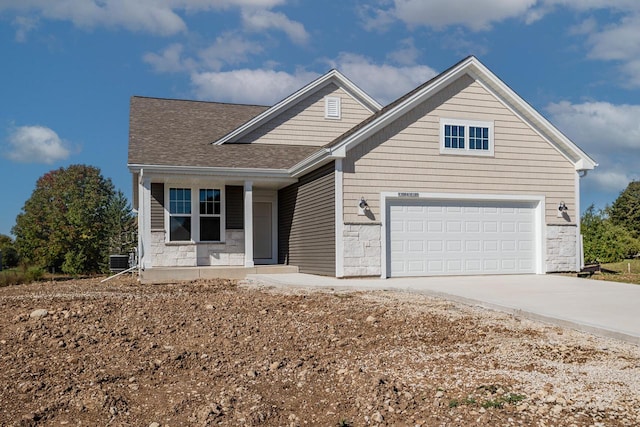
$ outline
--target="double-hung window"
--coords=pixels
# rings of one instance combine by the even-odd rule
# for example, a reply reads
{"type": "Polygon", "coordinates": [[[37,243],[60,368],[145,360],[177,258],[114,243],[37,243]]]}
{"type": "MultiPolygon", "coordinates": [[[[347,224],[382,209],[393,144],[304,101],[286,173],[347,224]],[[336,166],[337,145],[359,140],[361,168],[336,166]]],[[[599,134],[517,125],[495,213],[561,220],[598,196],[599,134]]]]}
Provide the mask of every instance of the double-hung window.
{"type": "Polygon", "coordinates": [[[200,241],[220,241],[221,226],[221,193],[220,189],[200,189],[199,191],[200,241]]]}
{"type": "Polygon", "coordinates": [[[221,242],[223,217],[222,213],[223,205],[223,192],[220,187],[216,188],[185,188],[171,187],[168,194],[169,204],[168,208],[169,234],[169,242],[221,242]]]}
{"type": "Polygon", "coordinates": [[[477,121],[440,118],[440,152],[444,154],[478,155],[483,156],[494,156],[494,151],[493,122],[485,122],[477,121]]]}
{"type": "Polygon", "coordinates": [[[169,193],[169,217],[170,241],[191,241],[191,188],[170,188],[169,193]]]}

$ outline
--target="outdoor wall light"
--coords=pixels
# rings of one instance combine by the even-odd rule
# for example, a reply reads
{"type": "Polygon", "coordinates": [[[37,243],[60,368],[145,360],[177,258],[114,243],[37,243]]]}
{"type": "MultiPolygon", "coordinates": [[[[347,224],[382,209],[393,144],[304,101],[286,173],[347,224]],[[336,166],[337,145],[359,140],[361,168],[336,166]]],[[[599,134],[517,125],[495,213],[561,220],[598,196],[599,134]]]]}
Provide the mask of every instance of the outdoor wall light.
{"type": "Polygon", "coordinates": [[[564,201],[561,201],[558,206],[557,216],[558,218],[562,218],[564,215],[564,213],[568,211],[568,208],[564,201]]]}
{"type": "Polygon", "coordinates": [[[365,211],[369,210],[369,206],[364,197],[361,197],[361,198],[358,204],[358,215],[365,215],[365,211]]]}

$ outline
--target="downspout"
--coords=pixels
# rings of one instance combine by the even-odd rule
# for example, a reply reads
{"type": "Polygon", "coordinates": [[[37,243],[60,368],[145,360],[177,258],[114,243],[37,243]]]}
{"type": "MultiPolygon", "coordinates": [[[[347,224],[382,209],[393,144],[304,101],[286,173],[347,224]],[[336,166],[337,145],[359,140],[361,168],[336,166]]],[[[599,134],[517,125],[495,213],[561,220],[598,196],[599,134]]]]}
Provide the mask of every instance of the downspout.
{"type": "Polygon", "coordinates": [[[584,266],[584,260],[583,241],[581,231],[581,217],[580,194],[580,178],[584,177],[588,174],[586,170],[577,170],[575,177],[575,198],[576,220],[576,271],[580,272],[584,266]]]}
{"type": "Polygon", "coordinates": [[[144,194],[145,194],[143,184],[144,172],[144,168],[141,168],[139,173],[138,186],[138,209],[139,207],[138,216],[138,249],[137,247],[138,255],[138,262],[137,264],[139,277],[141,277],[141,273],[144,268],[144,237],[145,233],[144,220],[144,216],[147,215],[147,208],[144,203],[145,199],[144,194]]]}

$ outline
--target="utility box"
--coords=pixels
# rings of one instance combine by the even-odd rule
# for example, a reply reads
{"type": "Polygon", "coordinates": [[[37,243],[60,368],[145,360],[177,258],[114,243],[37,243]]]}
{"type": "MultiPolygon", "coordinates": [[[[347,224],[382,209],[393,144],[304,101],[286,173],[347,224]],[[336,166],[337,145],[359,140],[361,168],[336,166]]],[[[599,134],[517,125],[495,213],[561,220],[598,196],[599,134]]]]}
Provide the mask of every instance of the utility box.
{"type": "Polygon", "coordinates": [[[112,272],[121,272],[126,270],[129,268],[129,264],[130,256],[128,255],[110,255],[109,260],[109,270],[112,272]]]}

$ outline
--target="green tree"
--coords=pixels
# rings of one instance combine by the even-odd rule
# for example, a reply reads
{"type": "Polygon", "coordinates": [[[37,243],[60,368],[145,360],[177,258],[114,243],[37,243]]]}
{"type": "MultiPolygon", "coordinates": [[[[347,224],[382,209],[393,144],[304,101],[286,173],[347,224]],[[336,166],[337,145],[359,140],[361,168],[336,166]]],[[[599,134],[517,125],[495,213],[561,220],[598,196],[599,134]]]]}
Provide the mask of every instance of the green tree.
{"type": "Polygon", "coordinates": [[[17,251],[14,246],[14,243],[12,238],[6,235],[0,234],[0,251],[2,255],[2,268],[10,268],[15,267],[19,264],[19,259],[17,251]]]}
{"type": "Polygon", "coordinates": [[[67,168],[62,168],[48,172],[38,179],[35,189],[18,216],[12,232],[16,237],[15,246],[24,263],[47,268],[54,268],[70,274],[75,274],[100,271],[105,269],[113,227],[109,216],[117,197],[111,179],[105,179],[98,168],[85,165],[72,165],[67,168]]]}
{"type": "Polygon", "coordinates": [[[635,238],[640,238],[640,181],[631,181],[628,185],[621,193],[610,208],[610,217],[614,224],[621,226],[628,230],[635,238]]]}
{"type": "Polygon", "coordinates": [[[640,251],[640,240],[632,236],[630,232],[623,226],[615,224],[610,217],[609,208],[597,211],[592,204],[585,212],[581,219],[581,229],[583,237],[584,258],[586,263],[595,262],[616,262],[631,257],[640,251]]]}
{"type": "Polygon", "coordinates": [[[132,251],[137,245],[137,225],[129,203],[122,191],[118,190],[114,195],[107,209],[107,218],[109,229],[109,250],[110,254],[126,254],[132,251]]]}

